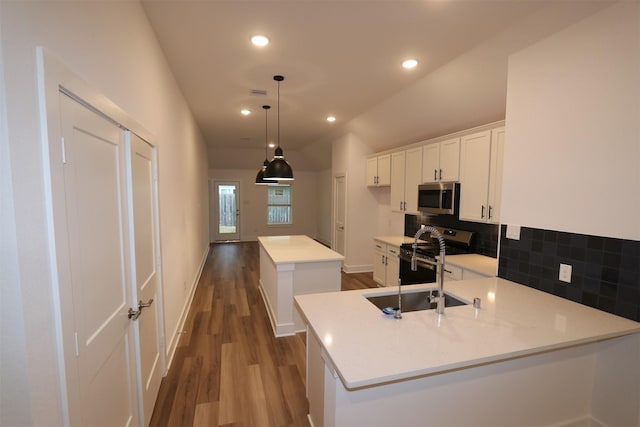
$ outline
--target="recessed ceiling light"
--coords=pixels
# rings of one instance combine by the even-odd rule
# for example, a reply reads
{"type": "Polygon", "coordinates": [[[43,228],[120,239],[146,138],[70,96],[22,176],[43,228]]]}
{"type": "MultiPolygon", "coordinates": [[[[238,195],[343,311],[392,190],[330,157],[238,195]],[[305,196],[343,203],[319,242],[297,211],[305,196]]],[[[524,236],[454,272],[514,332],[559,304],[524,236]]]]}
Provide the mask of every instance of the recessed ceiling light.
{"type": "Polygon", "coordinates": [[[414,59],[407,59],[409,60],[405,60],[402,64],[403,68],[407,69],[411,69],[416,67],[418,63],[418,61],[414,59]]]}
{"type": "Polygon", "coordinates": [[[247,109],[243,109],[239,112],[243,115],[246,116],[252,113],[251,112],[251,111],[247,109]]]}
{"type": "Polygon", "coordinates": [[[329,122],[334,122],[336,121],[336,117],[334,116],[329,116],[325,119],[329,122]]]}
{"type": "Polygon", "coordinates": [[[256,46],[260,47],[265,46],[269,44],[269,40],[266,36],[260,35],[256,35],[251,38],[251,42],[256,46]]]}

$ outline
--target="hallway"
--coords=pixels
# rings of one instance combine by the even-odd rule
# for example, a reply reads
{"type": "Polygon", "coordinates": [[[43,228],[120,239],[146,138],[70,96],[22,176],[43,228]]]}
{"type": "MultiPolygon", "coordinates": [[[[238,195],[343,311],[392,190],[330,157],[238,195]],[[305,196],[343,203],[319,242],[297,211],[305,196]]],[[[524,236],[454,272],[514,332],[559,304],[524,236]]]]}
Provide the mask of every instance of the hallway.
{"type": "MultiPolygon", "coordinates": [[[[305,334],[275,339],[259,290],[259,250],[257,242],[213,244],[197,287],[191,308],[170,369],[162,383],[150,426],[310,426],[307,419],[308,405],[305,394],[305,334]]],[[[343,275],[342,290],[375,286],[370,273],[343,275]]]]}

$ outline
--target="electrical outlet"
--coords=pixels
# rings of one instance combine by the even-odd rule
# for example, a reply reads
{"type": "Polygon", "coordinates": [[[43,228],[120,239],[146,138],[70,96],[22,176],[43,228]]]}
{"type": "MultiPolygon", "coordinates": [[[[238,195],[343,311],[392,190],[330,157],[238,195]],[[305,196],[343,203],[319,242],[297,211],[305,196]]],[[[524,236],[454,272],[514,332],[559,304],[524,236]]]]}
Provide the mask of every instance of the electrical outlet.
{"type": "Polygon", "coordinates": [[[520,240],[520,231],[521,227],[520,226],[512,225],[507,225],[506,232],[506,237],[513,240],[520,240]]]}
{"type": "Polygon", "coordinates": [[[559,280],[567,283],[571,283],[572,267],[571,265],[565,264],[560,264],[559,273],[559,280]]]}

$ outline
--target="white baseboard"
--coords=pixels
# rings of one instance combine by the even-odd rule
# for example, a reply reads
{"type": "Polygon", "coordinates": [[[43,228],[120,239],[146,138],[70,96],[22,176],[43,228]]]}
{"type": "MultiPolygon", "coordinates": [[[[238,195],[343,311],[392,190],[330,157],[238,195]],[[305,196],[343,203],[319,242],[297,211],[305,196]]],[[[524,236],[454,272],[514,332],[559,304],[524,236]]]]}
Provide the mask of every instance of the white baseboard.
{"type": "Polygon", "coordinates": [[[353,273],[373,272],[373,265],[350,265],[344,264],[343,267],[343,271],[348,274],[353,273]]]}
{"type": "Polygon", "coordinates": [[[207,245],[200,263],[195,279],[191,285],[188,296],[183,307],[176,327],[171,335],[171,339],[168,346],[166,346],[167,351],[165,356],[167,361],[165,375],[168,371],[174,358],[181,332],[184,327],[190,309],[192,304],[196,288],[199,281],[205,264],[207,259],[210,247],[211,246],[207,245]]]}

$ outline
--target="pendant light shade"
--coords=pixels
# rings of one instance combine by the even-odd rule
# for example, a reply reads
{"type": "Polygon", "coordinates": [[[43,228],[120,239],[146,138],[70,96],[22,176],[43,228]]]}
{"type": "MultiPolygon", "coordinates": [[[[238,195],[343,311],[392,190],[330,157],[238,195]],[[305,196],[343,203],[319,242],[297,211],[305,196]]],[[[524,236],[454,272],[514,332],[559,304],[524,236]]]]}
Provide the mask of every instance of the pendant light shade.
{"type": "Polygon", "coordinates": [[[267,156],[268,138],[268,111],[271,107],[268,105],[264,105],[262,107],[265,111],[265,159],[262,168],[258,172],[256,176],[255,185],[268,185],[274,181],[268,181],[264,179],[265,172],[267,167],[269,163],[267,156]]]}
{"type": "Polygon", "coordinates": [[[265,170],[264,179],[274,181],[294,180],[292,168],[284,158],[283,151],[280,145],[280,82],[284,80],[284,76],[278,75],[274,76],[274,80],[278,82],[278,89],[277,100],[278,104],[277,108],[278,112],[277,120],[278,136],[277,135],[278,145],[275,151],[273,160],[269,164],[265,170]]]}

